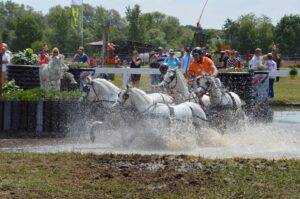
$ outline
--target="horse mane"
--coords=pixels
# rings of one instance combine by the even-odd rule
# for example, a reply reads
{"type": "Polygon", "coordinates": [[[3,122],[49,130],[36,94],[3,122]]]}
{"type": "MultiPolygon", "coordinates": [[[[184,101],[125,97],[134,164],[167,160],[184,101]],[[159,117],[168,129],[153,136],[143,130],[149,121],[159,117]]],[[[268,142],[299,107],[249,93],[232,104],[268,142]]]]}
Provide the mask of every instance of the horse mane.
{"type": "Polygon", "coordinates": [[[136,88],[131,88],[131,91],[133,91],[137,93],[144,98],[144,100],[151,104],[153,104],[154,103],[152,99],[149,97],[147,95],[143,90],[136,88]]]}
{"type": "Polygon", "coordinates": [[[184,87],[184,92],[185,92],[184,94],[186,98],[190,93],[188,89],[187,82],[187,81],[184,76],[181,70],[180,69],[176,69],[176,75],[178,75],[177,79],[179,79],[176,81],[180,80],[183,87],[184,87]]]}
{"type": "Polygon", "coordinates": [[[103,83],[107,88],[109,90],[113,90],[117,93],[118,93],[122,90],[116,86],[112,83],[105,79],[98,79],[98,81],[103,83]]]}

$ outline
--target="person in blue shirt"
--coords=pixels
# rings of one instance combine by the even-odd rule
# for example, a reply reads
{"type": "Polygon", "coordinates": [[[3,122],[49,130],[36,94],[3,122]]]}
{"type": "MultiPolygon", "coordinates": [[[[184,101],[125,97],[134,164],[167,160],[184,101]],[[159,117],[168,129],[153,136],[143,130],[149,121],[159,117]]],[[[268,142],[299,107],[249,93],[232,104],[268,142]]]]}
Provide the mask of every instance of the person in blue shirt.
{"type": "Polygon", "coordinates": [[[73,62],[77,62],[86,63],[88,62],[89,58],[84,52],[84,48],[83,47],[79,47],[78,51],[77,52],[73,58],[73,62]]]}
{"type": "Polygon", "coordinates": [[[182,59],[181,68],[183,70],[184,74],[186,74],[188,70],[189,66],[192,62],[193,60],[193,56],[191,54],[191,50],[188,46],[185,50],[185,53],[182,59]]]}
{"type": "Polygon", "coordinates": [[[173,49],[170,49],[169,52],[169,56],[165,59],[164,64],[167,64],[169,67],[169,69],[177,69],[180,64],[181,64],[179,59],[175,56],[175,53],[173,49]]]}

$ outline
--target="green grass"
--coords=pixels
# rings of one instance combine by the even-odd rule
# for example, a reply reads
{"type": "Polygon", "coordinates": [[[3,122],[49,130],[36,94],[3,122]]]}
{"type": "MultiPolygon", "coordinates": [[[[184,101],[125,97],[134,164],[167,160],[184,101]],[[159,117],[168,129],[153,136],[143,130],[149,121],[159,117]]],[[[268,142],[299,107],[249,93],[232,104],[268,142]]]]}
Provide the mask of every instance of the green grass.
{"type": "Polygon", "coordinates": [[[296,77],[295,79],[291,79],[290,77],[286,77],[284,78],[280,78],[280,80],[279,82],[275,82],[275,88],[274,93],[275,91],[275,96],[274,101],[278,103],[287,103],[296,104],[294,103],[300,104],[300,77],[296,77]]]}
{"type": "Polygon", "coordinates": [[[300,160],[279,160],[247,159],[209,160],[198,157],[184,156],[164,156],[116,155],[99,155],[70,153],[54,154],[0,153],[0,198],[297,198],[300,194],[300,160]],[[164,165],[158,168],[146,166],[153,164],[164,165]]]}
{"type": "MultiPolygon", "coordinates": [[[[150,76],[148,75],[142,75],[141,78],[140,84],[140,88],[143,89],[147,90],[151,87],[150,80],[150,76]]],[[[120,88],[122,88],[123,82],[122,75],[115,75],[115,79],[114,79],[113,83],[120,88]]]]}

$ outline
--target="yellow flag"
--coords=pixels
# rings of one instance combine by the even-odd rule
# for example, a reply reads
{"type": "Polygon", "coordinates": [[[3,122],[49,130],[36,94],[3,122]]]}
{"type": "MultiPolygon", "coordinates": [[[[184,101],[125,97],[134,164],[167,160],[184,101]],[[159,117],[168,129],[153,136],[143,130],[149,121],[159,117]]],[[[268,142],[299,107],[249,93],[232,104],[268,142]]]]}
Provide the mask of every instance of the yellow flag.
{"type": "Polygon", "coordinates": [[[74,29],[77,27],[78,27],[79,21],[79,8],[76,6],[77,7],[73,6],[71,10],[72,18],[71,24],[74,29]]]}

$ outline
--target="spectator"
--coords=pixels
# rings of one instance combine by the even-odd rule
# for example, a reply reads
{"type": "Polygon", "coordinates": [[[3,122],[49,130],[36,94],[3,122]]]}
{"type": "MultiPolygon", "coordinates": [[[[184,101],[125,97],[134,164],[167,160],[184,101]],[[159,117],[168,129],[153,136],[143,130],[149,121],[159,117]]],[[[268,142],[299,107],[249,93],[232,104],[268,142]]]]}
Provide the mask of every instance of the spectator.
{"type": "Polygon", "coordinates": [[[258,47],[255,51],[255,53],[251,60],[249,62],[249,69],[256,70],[260,70],[264,69],[263,61],[262,50],[259,48],[258,47]]]}
{"type": "Polygon", "coordinates": [[[223,68],[227,68],[228,66],[227,67],[227,62],[230,56],[230,51],[228,50],[226,50],[224,56],[223,54],[222,62],[223,62],[222,66],[223,68]]]}
{"type": "MultiPolygon", "coordinates": [[[[75,79],[73,74],[69,72],[67,72],[69,70],[68,66],[64,65],[64,66],[66,70],[66,73],[65,71],[63,77],[64,78],[66,78],[70,83],[70,84],[74,86],[75,85],[77,85],[77,83],[75,79]]],[[[60,54],[59,50],[56,46],[54,49],[53,47],[51,58],[58,56],[59,57],[63,57],[64,59],[64,55],[60,54]]]]}
{"type": "Polygon", "coordinates": [[[187,74],[188,69],[190,64],[192,63],[193,59],[192,55],[191,54],[191,50],[188,46],[185,50],[185,54],[182,59],[181,68],[184,72],[184,74],[187,74]]]}
{"type": "MultiPolygon", "coordinates": [[[[153,51],[149,53],[149,64],[150,68],[157,69],[161,66],[160,65],[158,61],[158,55],[153,51]]],[[[160,75],[158,74],[151,74],[151,85],[157,85],[160,81],[160,75]]]]}
{"type": "Polygon", "coordinates": [[[238,51],[235,51],[235,61],[236,59],[235,67],[238,68],[243,68],[242,59],[240,56],[238,51]]]}
{"type": "Polygon", "coordinates": [[[231,52],[230,50],[229,56],[229,60],[228,58],[227,62],[226,66],[227,64],[227,68],[235,68],[236,66],[237,60],[235,56],[235,51],[233,50],[231,52]]]}
{"type": "MultiPolygon", "coordinates": [[[[140,57],[139,58],[139,54],[138,51],[134,50],[132,56],[130,67],[131,68],[141,68],[142,61],[140,57]]],[[[132,74],[131,76],[131,80],[134,87],[139,87],[141,75],[139,74],[132,74]]]]}
{"type": "Polygon", "coordinates": [[[158,60],[157,60],[160,65],[164,63],[164,62],[167,57],[167,56],[168,55],[164,54],[164,49],[161,47],[159,47],[157,51],[158,54],[157,57],[158,60]]]}
{"type": "MultiPolygon", "coordinates": [[[[270,72],[275,72],[277,69],[277,63],[273,60],[273,56],[272,53],[270,53],[267,55],[267,59],[265,63],[265,68],[270,72]]],[[[275,79],[276,77],[271,74],[269,77],[269,97],[272,98],[274,97],[274,88],[273,90],[275,79]]]]}
{"type": "Polygon", "coordinates": [[[93,68],[97,66],[97,59],[95,55],[91,57],[90,57],[89,61],[89,65],[92,69],[93,68]]]}
{"type": "Polygon", "coordinates": [[[88,62],[89,58],[84,52],[84,48],[83,47],[79,47],[79,48],[76,55],[73,57],[73,62],[77,62],[86,63],[88,62]]]}
{"type": "Polygon", "coordinates": [[[1,73],[2,71],[2,77],[1,75],[2,79],[1,80],[2,84],[5,83],[6,79],[7,71],[7,65],[10,64],[11,58],[11,53],[8,49],[8,47],[4,42],[2,45],[2,69],[1,73]]]}
{"type": "Polygon", "coordinates": [[[180,64],[180,60],[175,56],[175,53],[173,49],[170,49],[169,52],[169,56],[165,59],[164,63],[168,65],[170,69],[177,69],[180,64]]]}
{"type": "Polygon", "coordinates": [[[44,44],[41,51],[40,52],[38,56],[38,65],[47,64],[49,63],[49,58],[48,49],[48,45],[46,44],[44,44]]]}

